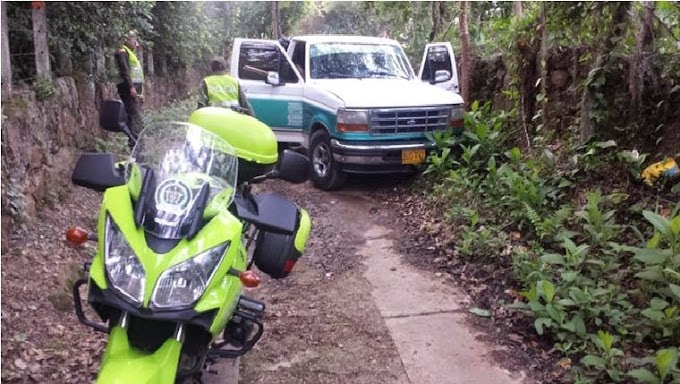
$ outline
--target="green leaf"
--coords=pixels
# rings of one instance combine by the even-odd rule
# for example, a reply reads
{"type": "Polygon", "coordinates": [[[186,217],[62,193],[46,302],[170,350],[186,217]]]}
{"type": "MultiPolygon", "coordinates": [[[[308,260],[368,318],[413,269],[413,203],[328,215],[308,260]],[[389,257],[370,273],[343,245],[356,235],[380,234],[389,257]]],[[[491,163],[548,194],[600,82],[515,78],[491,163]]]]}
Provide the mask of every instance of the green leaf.
{"type": "Polygon", "coordinates": [[[658,384],[662,382],[652,373],[648,370],[643,368],[638,368],[640,369],[635,369],[627,372],[627,375],[632,377],[642,382],[650,384],[658,384]]]}
{"type": "Polygon", "coordinates": [[[671,188],[671,192],[676,193],[680,193],[680,182],[678,183],[677,183],[671,188]]]}
{"type": "Polygon", "coordinates": [[[505,152],[505,156],[509,158],[512,162],[517,162],[522,159],[521,158],[521,152],[519,148],[518,147],[514,147],[508,151],[505,152]]]}
{"type": "Polygon", "coordinates": [[[534,321],[534,325],[536,330],[539,335],[543,335],[544,331],[543,326],[550,327],[552,324],[552,319],[548,318],[538,318],[534,321]]]}
{"type": "Polygon", "coordinates": [[[658,246],[662,238],[661,233],[657,232],[655,232],[652,238],[647,242],[646,247],[649,249],[656,249],[658,246]]]}
{"type": "Polygon", "coordinates": [[[599,142],[595,143],[595,147],[596,146],[603,149],[607,148],[614,147],[617,145],[615,141],[613,140],[609,140],[605,142],[599,142]]]}
{"type": "Polygon", "coordinates": [[[563,306],[573,306],[577,304],[573,301],[574,300],[569,299],[561,299],[557,301],[557,304],[563,306]]]}
{"type": "Polygon", "coordinates": [[[637,249],[634,259],[638,260],[646,264],[650,265],[661,264],[666,260],[667,256],[663,252],[656,249],[643,248],[638,250],[637,249]]]}
{"type": "Polygon", "coordinates": [[[635,274],[635,277],[637,277],[641,279],[646,280],[654,281],[663,283],[666,282],[666,281],[661,271],[657,269],[653,270],[649,269],[635,274]]]}
{"type": "Polygon", "coordinates": [[[563,322],[564,318],[564,312],[559,310],[555,306],[551,304],[547,304],[546,306],[546,310],[551,318],[557,323],[559,324],[563,322]]]}
{"type": "Polygon", "coordinates": [[[680,215],[679,215],[675,217],[670,221],[670,229],[672,234],[676,236],[679,235],[680,235],[680,215]]]}
{"type": "Polygon", "coordinates": [[[577,278],[578,274],[578,272],[574,271],[563,271],[561,275],[562,279],[566,282],[572,282],[577,278]]]}
{"type": "Polygon", "coordinates": [[[664,300],[656,298],[653,298],[650,302],[650,308],[654,310],[662,310],[670,305],[668,302],[664,300]]]}
{"type": "Polygon", "coordinates": [[[675,368],[678,362],[678,351],[675,349],[663,349],[658,352],[655,359],[655,364],[660,375],[661,375],[662,382],[670,372],[671,370],[675,368]]]}
{"type": "Polygon", "coordinates": [[[593,355],[587,355],[581,359],[580,363],[586,366],[604,367],[606,363],[605,364],[605,360],[600,357],[593,355]]]}
{"type": "Polygon", "coordinates": [[[614,338],[612,335],[607,332],[602,331],[598,329],[598,338],[603,344],[605,352],[609,352],[613,346],[614,338]]]}
{"type": "Polygon", "coordinates": [[[572,321],[575,325],[577,335],[584,336],[587,332],[585,323],[583,319],[580,315],[576,315],[572,319],[572,321]]]}
{"type": "Polygon", "coordinates": [[[558,254],[546,254],[542,256],[541,255],[541,260],[546,263],[549,264],[563,265],[565,264],[564,259],[564,257],[558,254]]]}
{"type": "Polygon", "coordinates": [[[679,301],[680,299],[680,286],[673,284],[669,284],[669,287],[672,293],[676,296],[679,301]]]}
{"type": "Polygon", "coordinates": [[[544,297],[549,304],[553,301],[555,293],[555,288],[554,284],[549,281],[545,280],[541,281],[544,297]]]}
{"type": "Polygon", "coordinates": [[[662,233],[667,236],[670,236],[670,224],[668,220],[662,216],[650,211],[643,211],[644,217],[654,226],[656,230],[662,233]]]}
{"type": "Polygon", "coordinates": [[[472,307],[468,309],[468,313],[469,312],[477,316],[484,317],[491,317],[492,314],[491,313],[489,310],[476,307],[472,307]]]}

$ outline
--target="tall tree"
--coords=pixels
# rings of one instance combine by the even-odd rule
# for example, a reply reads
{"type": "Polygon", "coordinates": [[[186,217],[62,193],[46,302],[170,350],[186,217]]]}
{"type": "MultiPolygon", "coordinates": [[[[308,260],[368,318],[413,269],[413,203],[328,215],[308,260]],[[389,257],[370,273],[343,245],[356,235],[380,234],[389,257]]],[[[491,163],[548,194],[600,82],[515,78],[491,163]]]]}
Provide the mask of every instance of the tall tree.
{"type": "Polygon", "coordinates": [[[514,16],[518,17],[522,17],[523,15],[523,6],[522,1],[513,1],[513,12],[514,16]]]}
{"type": "Polygon", "coordinates": [[[608,27],[601,37],[599,45],[597,49],[597,56],[589,75],[582,95],[581,104],[581,114],[580,141],[582,144],[587,142],[595,135],[595,126],[592,120],[592,112],[594,101],[593,94],[594,90],[592,86],[596,78],[604,75],[604,69],[605,65],[609,60],[611,53],[624,33],[626,27],[625,22],[630,3],[626,2],[618,2],[614,3],[606,3],[602,6],[610,7],[612,14],[608,27]]]}
{"type": "Polygon", "coordinates": [[[432,15],[432,29],[430,33],[429,40],[431,42],[438,38],[440,34],[441,35],[443,27],[443,20],[446,10],[444,2],[436,1],[431,1],[432,15]]]}
{"type": "Polygon", "coordinates": [[[469,9],[470,9],[468,1],[461,1],[460,24],[461,50],[461,81],[460,81],[463,99],[467,105],[470,101],[471,92],[470,88],[471,82],[471,55],[472,55],[470,43],[470,37],[468,25],[469,9]]]}
{"type": "Polygon", "coordinates": [[[10,57],[8,25],[7,20],[6,2],[2,1],[1,5],[2,41],[1,43],[2,47],[2,95],[3,99],[11,96],[12,74],[10,57]]]}
{"type": "Polygon", "coordinates": [[[272,35],[274,39],[280,39],[282,34],[281,29],[281,23],[280,6],[279,1],[272,1],[271,4],[271,19],[272,35]]]}
{"type": "Polygon", "coordinates": [[[644,91],[644,77],[650,53],[654,50],[652,46],[654,41],[653,28],[655,6],[654,2],[646,1],[643,4],[642,16],[638,11],[636,19],[637,23],[637,37],[635,53],[631,61],[629,76],[629,89],[631,100],[631,107],[636,108],[641,95],[644,91]]]}
{"type": "Polygon", "coordinates": [[[549,122],[547,81],[548,70],[547,66],[548,60],[548,44],[547,21],[547,17],[546,12],[547,2],[540,2],[540,9],[539,22],[541,33],[541,39],[539,57],[538,55],[539,63],[541,85],[540,83],[541,90],[540,94],[541,100],[539,100],[541,107],[542,117],[541,119],[543,128],[547,126],[549,122]]]}

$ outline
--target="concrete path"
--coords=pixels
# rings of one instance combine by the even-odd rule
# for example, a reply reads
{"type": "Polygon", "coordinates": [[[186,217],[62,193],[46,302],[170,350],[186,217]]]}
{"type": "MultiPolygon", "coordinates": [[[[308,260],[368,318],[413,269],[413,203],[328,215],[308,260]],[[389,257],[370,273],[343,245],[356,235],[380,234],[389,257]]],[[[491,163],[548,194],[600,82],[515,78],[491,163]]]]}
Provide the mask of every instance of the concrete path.
{"type": "Polygon", "coordinates": [[[521,373],[511,373],[493,364],[488,354],[493,350],[486,344],[477,340],[470,327],[465,324],[467,309],[458,304],[463,300],[460,294],[433,276],[401,262],[401,257],[394,249],[389,230],[380,226],[373,226],[365,233],[366,243],[360,252],[365,258],[366,269],[365,276],[373,286],[372,296],[389,330],[411,384],[490,384],[521,383],[525,376],[521,373]]]}

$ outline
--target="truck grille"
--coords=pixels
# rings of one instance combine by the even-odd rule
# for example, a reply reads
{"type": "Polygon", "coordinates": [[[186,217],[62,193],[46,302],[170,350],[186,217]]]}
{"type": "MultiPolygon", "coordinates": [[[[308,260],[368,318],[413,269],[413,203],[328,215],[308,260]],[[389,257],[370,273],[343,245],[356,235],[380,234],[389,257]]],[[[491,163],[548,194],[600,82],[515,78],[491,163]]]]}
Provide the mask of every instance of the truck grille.
{"type": "Polygon", "coordinates": [[[415,133],[445,130],[449,127],[451,107],[425,107],[416,109],[410,108],[375,109],[370,111],[370,132],[374,134],[415,133]]]}

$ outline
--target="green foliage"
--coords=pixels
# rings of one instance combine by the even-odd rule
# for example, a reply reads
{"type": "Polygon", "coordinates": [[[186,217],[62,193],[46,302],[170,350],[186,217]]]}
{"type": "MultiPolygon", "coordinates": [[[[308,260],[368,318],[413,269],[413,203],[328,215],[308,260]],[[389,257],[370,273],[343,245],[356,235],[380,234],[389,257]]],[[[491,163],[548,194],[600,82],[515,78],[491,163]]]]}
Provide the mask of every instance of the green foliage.
{"type": "Polygon", "coordinates": [[[56,93],[56,88],[55,84],[53,80],[49,78],[41,77],[34,81],[32,88],[35,93],[36,99],[40,101],[46,100],[56,93]]]}
{"type": "Polygon", "coordinates": [[[166,59],[170,69],[177,69],[184,68],[197,63],[205,63],[212,56],[221,52],[222,39],[219,32],[222,25],[219,19],[214,15],[220,15],[220,3],[186,2],[157,2],[151,11],[152,15],[153,32],[151,36],[154,46],[154,51],[166,59]]]}
{"type": "MultiPolygon", "coordinates": [[[[680,333],[680,218],[678,207],[668,218],[650,211],[628,210],[630,196],[615,191],[606,194],[596,188],[589,191],[578,190],[574,183],[585,180],[615,162],[634,171],[642,164],[641,156],[632,156],[629,161],[619,160],[631,153],[617,151],[614,141],[594,142],[576,148],[576,155],[560,159],[547,149],[528,157],[516,147],[503,151],[505,123],[498,124],[499,115],[474,103],[465,117],[466,131],[459,139],[449,133],[430,136],[440,150],[429,158],[427,172],[440,179],[433,189],[438,201],[445,201],[448,207],[445,217],[455,223],[458,233],[451,241],[455,254],[463,261],[510,267],[516,280],[527,289],[521,292],[525,300],[511,305],[531,317],[537,333],[553,340],[555,350],[579,362],[573,372],[575,382],[621,382],[636,377],[655,375],[657,382],[668,382],[673,373],[670,367],[647,372],[628,355],[634,346],[649,345],[657,349],[672,349],[680,333]],[[652,226],[647,230],[637,220],[623,226],[621,219],[633,211],[652,226]],[[635,243],[631,231],[643,238],[643,233],[648,234],[645,247],[635,243]],[[520,238],[526,239],[522,245],[513,245],[520,238]]],[[[670,352],[663,352],[659,361],[662,367],[671,366],[670,352]]]]}
{"type": "Polygon", "coordinates": [[[123,33],[133,29],[137,30],[142,38],[149,35],[153,29],[151,22],[151,11],[154,6],[154,2],[139,1],[119,2],[48,2],[46,6],[49,21],[50,45],[56,50],[64,49],[73,52],[79,58],[99,51],[105,48],[113,48],[121,43],[120,39],[123,33]]]}
{"type": "Polygon", "coordinates": [[[148,127],[155,124],[170,121],[186,121],[191,113],[196,109],[198,97],[198,93],[193,93],[189,98],[175,101],[168,106],[162,109],[146,112],[144,115],[144,125],[148,127]]]}
{"type": "Polygon", "coordinates": [[[660,384],[668,382],[667,379],[672,383],[680,382],[680,369],[678,366],[678,348],[667,348],[658,351],[653,359],[654,372],[644,368],[633,369],[627,372],[627,375],[638,380],[639,382],[651,384],[660,384]]]}

